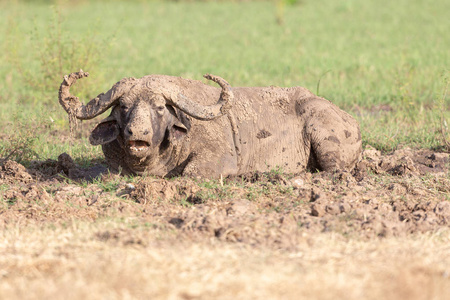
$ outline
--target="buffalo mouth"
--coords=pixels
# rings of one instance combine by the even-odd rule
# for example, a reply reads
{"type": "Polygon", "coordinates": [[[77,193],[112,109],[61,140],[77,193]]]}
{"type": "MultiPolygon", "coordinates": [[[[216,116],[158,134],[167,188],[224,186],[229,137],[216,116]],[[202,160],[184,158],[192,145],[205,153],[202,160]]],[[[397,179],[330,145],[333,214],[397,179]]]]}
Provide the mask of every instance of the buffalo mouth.
{"type": "Polygon", "coordinates": [[[140,140],[131,140],[133,141],[128,141],[127,146],[128,144],[128,149],[132,152],[144,152],[148,150],[150,145],[148,142],[140,140]]]}

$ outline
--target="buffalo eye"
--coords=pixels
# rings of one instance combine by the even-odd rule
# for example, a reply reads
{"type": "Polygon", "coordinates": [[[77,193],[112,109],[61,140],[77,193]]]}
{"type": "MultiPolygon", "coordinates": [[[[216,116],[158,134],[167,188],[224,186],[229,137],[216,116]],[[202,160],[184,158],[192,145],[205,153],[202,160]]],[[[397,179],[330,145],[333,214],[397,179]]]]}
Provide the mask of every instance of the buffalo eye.
{"type": "Polygon", "coordinates": [[[165,110],[165,106],[156,106],[155,109],[159,116],[160,114],[161,116],[163,115],[165,110]]]}
{"type": "Polygon", "coordinates": [[[130,110],[129,109],[129,106],[125,104],[123,104],[119,107],[121,107],[121,110],[126,111],[130,110]]]}

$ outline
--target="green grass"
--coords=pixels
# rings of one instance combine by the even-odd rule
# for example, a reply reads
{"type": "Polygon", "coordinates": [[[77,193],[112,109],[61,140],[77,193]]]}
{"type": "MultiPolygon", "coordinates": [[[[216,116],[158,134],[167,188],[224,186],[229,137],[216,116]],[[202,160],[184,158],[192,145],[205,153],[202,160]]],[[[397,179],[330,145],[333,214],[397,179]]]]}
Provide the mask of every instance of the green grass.
{"type": "MultiPolygon", "coordinates": [[[[180,76],[202,80],[202,74],[209,72],[224,77],[234,86],[301,85],[332,101],[355,116],[361,124],[363,142],[389,152],[400,145],[442,149],[445,145],[441,131],[442,120],[450,120],[450,102],[442,93],[448,81],[450,66],[450,41],[448,37],[450,1],[438,0],[432,3],[422,0],[409,1],[405,0],[379,2],[374,0],[361,1],[303,0],[294,5],[285,5],[282,12],[283,23],[277,22],[280,12],[274,1],[242,2],[116,1],[112,3],[89,1],[58,1],[52,6],[45,2],[0,1],[0,60],[0,125],[5,130],[0,139],[3,145],[7,136],[21,126],[34,126],[42,123],[35,132],[38,137],[33,150],[42,158],[55,158],[62,152],[68,152],[76,158],[101,156],[101,151],[88,145],[85,138],[62,143],[53,132],[68,131],[67,116],[57,102],[57,94],[62,75],[82,69],[91,73],[89,79],[78,82],[73,91],[85,101],[106,90],[123,77],[138,77],[156,73],[180,76]],[[379,110],[380,105],[389,110],[379,110]]],[[[89,133],[83,130],[83,137],[89,133]]]]}

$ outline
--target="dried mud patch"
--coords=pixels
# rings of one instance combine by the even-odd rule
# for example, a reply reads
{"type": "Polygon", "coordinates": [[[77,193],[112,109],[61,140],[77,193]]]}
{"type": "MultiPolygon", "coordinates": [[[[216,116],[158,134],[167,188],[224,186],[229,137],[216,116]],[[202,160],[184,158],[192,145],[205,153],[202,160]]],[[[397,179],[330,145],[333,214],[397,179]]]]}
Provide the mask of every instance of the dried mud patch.
{"type": "MultiPolygon", "coordinates": [[[[383,154],[368,146],[364,152],[363,159],[352,173],[304,173],[293,177],[276,171],[267,173],[253,173],[220,181],[183,178],[164,179],[151,177],[123,177],[105,172],[105,168],[100,165],[82,169],[66,154],[62,154],[57,161],[50,160],[31,163],[29,169],[13,161],[6,161],[0,166],[1,217],[0,226],[5,227],[16,224],[39,224],[71,222],[75,219],[92,220],[111,218],[132,220],[133,228],[148,228],[155,229],[183,240],[217,240],[225,242],[246,244],[250,246],[294,250],[309,242],[309,236],[327,232],[337,233],[345,238],[355,237],[363,239],[406,236],[415,233],[434,232],[450,226],[450,187],[449,154],[425,150],[401,149],[387,155],[383,154]]],[[[95,239],[109,243],[143,245],[145,240],[129,240],[129,232],[99,232],[92,235],[95,239]]]]}

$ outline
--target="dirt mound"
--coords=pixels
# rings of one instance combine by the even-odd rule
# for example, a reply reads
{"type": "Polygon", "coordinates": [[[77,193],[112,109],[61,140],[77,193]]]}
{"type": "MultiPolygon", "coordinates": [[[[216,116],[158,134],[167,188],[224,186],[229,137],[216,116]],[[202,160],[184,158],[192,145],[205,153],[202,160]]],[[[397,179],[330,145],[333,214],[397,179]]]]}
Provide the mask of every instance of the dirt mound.
{"type": "Polygon", "coordinates": [[[354,173],[329,173],[303,174],[294,178],[277,173],[254,173],[234,178],[229,178],[223,187],[219,182],[211,182],[201,185],[188,179],[180,179],[173,181],[158,179],[142,180],[131,196],[140,203],[152,206],[152,212],[158,211],[159,203],[169,200],[178,203],[184,203],[185,208],[176,210],[168,209],[169,213],[163,212],[168,222],[185,234],[201,236],[205,235],[223,240],[253,244],[264,244],[278,245],[283,248],[297,244],[305,231],[313,233],[332,231],[346,235],[357,235],[367,237],[403,236],[408,234],[433,230],[448,226],[450,222],[450,201],[449,155],[445,153],[434,153],[428,150],[415,151],[410,149],[398,150],[386,156],[369,147],[354,173]]]}
{"type": "Polygon", "coordinates": [[[95,178],[106,172],[107,168],[101,164],[97,164],[91,167],[87,168],[82,168],[76,164],[70,156],[66,153],[62,153],[62,154],[58,156],[58,161],[50,159],[43,161],[32,161],[29,169],[29,173],[39,178],[46,179],[50,178],[65,177],[74,180],[83,180],[90,181],[95,178]]]}
{"type": "Polygon", "coordinates": [[[436,231],[450,224],[450,189],[449,154],[432,152],[428,150],[401,149],[385,156],[371,147],[366,147],[364,157],[353,173],[307,173],[291,176],[276,172],[248,174],[220,181],[212,180],[200,181],[188,178],[163,179],[152,177],[141,177],[131,178],[105,173],[98,165],[87,169],[79,168],[67,154],[62,154],[58,159],[32,163],[28,169],[16,162],[8,161],[1,166],[0,175],[1,192],[4,201],[1,210],[3,226],[16,222],[59,222],[77,217],[92,220],[104,217],[130,217],[165,230],[173,231],[183,239],[198,239],[213,238],[225,241],[250,245],[263,245],[283,249],[292,249],[308,241],[307,235],[322,232],[335,232],[345,237],[354,236],[365,238],[408,235],[417,232],[436,231]],[[90,183],[86,180],[101,175],[101,180],[90,183]]]}
{"type": "Polygon", "coordinates": [[[369,170],[378,174],[386,172],[392,175],[402,176],[405,175],[426,175],[430,173],[444,175],[448,173],[450,161],[448,153],[437,153],[430,150],[415,150],[408,148],[399,149],[388,155],[381,155],[381,152],[368,145],[363,153],[363,159],[357,166],[355,170],[355,177],[360,180],[366,176],[369,170]]]}

